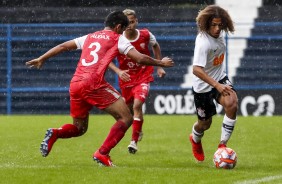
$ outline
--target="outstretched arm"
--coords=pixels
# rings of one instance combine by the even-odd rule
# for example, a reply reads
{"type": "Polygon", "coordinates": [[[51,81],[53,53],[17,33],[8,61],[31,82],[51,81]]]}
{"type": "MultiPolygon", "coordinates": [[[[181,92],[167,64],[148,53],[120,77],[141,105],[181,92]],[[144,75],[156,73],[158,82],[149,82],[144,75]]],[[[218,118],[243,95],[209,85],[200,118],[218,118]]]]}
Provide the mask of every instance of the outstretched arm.
{"type": "Polygon", "coordinates": [[[140,64],[147,65],[157,66],[166,67],[170,67],[174,66],[174,62],[171,58],[165,57],[162,60],[156,59],[153,58],[144,54],[142,54],[139,52],[134,48],[133,48],[128,51],[127,56],[134,60],[135,61],[140,64]]]}
{"type": "Polygon", "coordinates": [[[36,67],[37,69],[41,68],[46,60],[61,53],[66,51],[73,50],[77,49],[77,47],[74,40],[70,40],[60,44],[52,48],[45,53],[39,57],[35,59],[31,60],[27,62],[26,61],[26,65],[30,67],[31,68],[36,67]]]}

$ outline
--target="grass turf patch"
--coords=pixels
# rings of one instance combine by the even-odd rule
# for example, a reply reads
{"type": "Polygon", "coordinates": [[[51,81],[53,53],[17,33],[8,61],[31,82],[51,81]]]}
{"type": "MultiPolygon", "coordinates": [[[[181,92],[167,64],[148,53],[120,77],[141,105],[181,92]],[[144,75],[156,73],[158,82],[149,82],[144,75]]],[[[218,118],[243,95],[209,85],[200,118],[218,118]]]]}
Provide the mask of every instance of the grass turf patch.
{"type": "Polygon", "coordinates": [[[0,183],[72,183],[199,183],[252,183],[263,181],[269,183],[282,183],[282,157],[281,140],[282,116],[268,117],[239,117],[234,131],[228,145],[236,151],[238,156],[238,162],[234,170],[217,169],[213,166],[212,158],[219,142],[221,127],[222,116],[215,116],[211,128],[206,132],[202,142],[206,157],[204,163],[196,163],[191,152],[191,146],[188,139],[192,126],[196,120],[196,116],[166,115],[146,115],[143,128],[144,134],[143,140],[138,145],[139,151],[134,155],[129,154],[127,150],[131,135],[131,127],[121,141],[110,153],[112,160],[118,166],[114,168],[101,167],[92,160],[92,155],[102,144],[114,122],[113,118],[108,115],[90,115],[89,125],[87,133],[80,137],[68,139],[60,139],[55,143],[51,153],[46,158],[42,157],[39,151],[39,146],[45,134],[46,128],[59,127],[66,123],[71,123],[72,119],[68,116],[47,115],[45,116],[0,116],[0,183]]]}

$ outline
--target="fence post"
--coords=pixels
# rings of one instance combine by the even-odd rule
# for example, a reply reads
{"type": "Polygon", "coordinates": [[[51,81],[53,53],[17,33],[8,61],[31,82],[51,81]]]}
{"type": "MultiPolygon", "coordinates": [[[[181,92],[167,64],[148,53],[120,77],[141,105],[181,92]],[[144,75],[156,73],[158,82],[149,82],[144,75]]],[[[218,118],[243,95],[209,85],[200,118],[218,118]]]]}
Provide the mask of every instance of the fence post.
{"type": "Polygon", "coordinates": [[[7,96],[6,100],[7,106],[7,113],[9,116],[12,112],[11,108],[12,102],[12,88],[11,84],[12,78],[12,52],[11,39],[12,41],[11,34],[11,24],[8,24],[7,27],[7,88],[6,86],[7,96]]]}

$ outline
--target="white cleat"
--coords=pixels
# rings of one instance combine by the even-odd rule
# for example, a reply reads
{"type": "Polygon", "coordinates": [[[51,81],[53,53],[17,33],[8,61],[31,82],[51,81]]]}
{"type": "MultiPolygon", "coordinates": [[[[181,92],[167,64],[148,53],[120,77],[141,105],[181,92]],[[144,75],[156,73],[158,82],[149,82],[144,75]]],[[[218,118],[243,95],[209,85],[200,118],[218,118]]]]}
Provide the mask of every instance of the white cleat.
{"type": "Polygon", "coordinates": [[[137,146],[136,142],[135,141],[131,141],[129,145],[128,144],[128,149],[129,153],[134,154],[136,153],[138,149],[137,146]]]}

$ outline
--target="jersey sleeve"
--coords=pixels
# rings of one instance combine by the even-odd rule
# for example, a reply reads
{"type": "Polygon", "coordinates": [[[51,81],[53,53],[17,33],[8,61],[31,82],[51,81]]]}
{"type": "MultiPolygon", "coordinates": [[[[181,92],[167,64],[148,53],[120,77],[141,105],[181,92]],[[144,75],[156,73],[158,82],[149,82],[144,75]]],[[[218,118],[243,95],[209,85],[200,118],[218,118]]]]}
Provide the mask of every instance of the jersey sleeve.
{"type": "Polygon", "coordinates": [[[118,49],[121,54],[125,54],[126,55],[130,49],[134,48],[127,38],[125,38],[122,34],[119,38],[118,43],[118,49]]]}
{"type": "Polygon", "coordinates": [[[157,41],[154,35],[150,32],[149,33],[149,37],[150,37],[149,41],[149,45],[152,46],[156,44],[157,42],[157,41]]]}
{"type": "Polygon", "coordinates": [[[74,39],[75,43],[77,47],[77,50],[81,50],[83,47],[85,41],[87,37],[87,35],[80,37],[74,39]]]}
{"type": "Polygon", "coordinates": [[[195,47],[194,52],[193,65],[204,67],[206,66],[207,62],[208,53],[209,49],[209,43],[205,42],[205,40],[200,38],[199,35],[198,35],[196,39],[195,47]]]}

